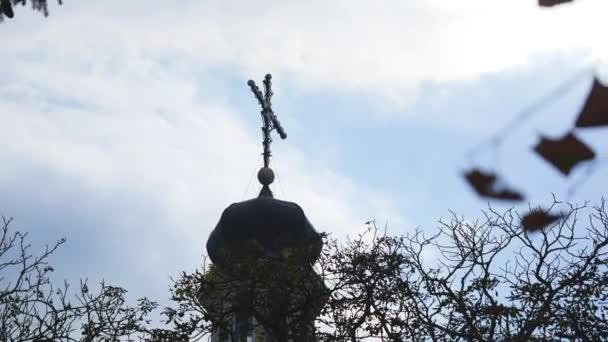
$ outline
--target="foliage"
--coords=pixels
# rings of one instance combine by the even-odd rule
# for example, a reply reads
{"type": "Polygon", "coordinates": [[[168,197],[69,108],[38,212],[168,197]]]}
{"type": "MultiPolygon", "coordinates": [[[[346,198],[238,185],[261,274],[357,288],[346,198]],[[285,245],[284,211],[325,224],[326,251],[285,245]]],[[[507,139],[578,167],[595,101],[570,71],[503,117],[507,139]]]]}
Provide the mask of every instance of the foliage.
{"type": "Polygon", "coordinates": [[[122,338],[131,338],[137,336],[143,339],[151,337],[146,327],[149,322],[148,316],[151,311],[156,308],[157,304],[145,298],[139,299],[136,307],[128,306],[125,301],[126,289],[107,285],[103,282],[93,290],[85,280],[81,280],[77,294],[71,296],[69,284],[65,281],[62,286],[55,287],[49,278],[54,269],[48,263],[49,258],[66,240],[62,239],[52,245],[46,247],[42,253],[35,255],[30,253],[31,246],[27,240],[27,235],[18,231],[12,232],[9,228],[12,220],[3,218],[0,239],[0,341],[79,341],[83,342],[104,341],[117,341],[122,338]]]}
{"type": "MultiPolygon", "coordinates": [[[[322,257],[313,267],[324,280],[329,296],[316,322],[317,338],[322,341],[360,341],[365,339],[388,341],[515,341],[600,340],[608,335],[608,321],[605,314],[608,309],[608,217],[603,200],[596,208],[570,206],[556,201],[550,210],[566,209],[564,218],[539,233],[526,233],[520,225],[520,218],[514,210],[499,212],[489,208],[481,220],[470,222],[454,214],[447,221],[441,220],[435,233],[427,236],[420,229],[408,234],[392,236],[371,221],[364,233],[342,243],[327,237],[322,257]],[[581,214],[588,220],[580,221],[581,214]]],[[[219,298],[210,283],[227,285],[213,267],[190,274],[183,273],[173,289],[180,307],[167,310],[178,324],[189,325],[188,319],[175,319],[197,313],[196,325],[190,325],[191,333],[209,334],[216,313],[203,310],[200,302],[219,298]]],[[[277,274],[258,266],[254,271],[258,280],[277,278],[277,274]]],[[[220,316],[225,318],[236,311],[234,307],[224,306],[220,316]]]]}
{"type": "MultiPolygon", "coordinates": [[[[608,291],[608,217],[603,200],[601,205],[592,209],[585,228],[578,217],[585,207],[569,207],[564,219],[538,234],[530,234],[521,229],[518,216],[512,209],[502,214],[489,208],[481,222],[469,222],[453,214],[449,222],[441,221],[437,233],[428,237],[419,230],[403,236],[392,237],[382,233],[372,224],[368,233],[373,237],[366,243],[363,235],[342,248],[333,247],[321,263],[330,264],[338,280],[321,320],[334,330],[329,335],[335,340],[359,340],[369,337],[378,337],[386,341],[406,340],[531,341],[553,341],[560,338],[572,340],[599,340],[608,335],[608,322],[606,318],[608,291]]],[[[552,209],[563,205],[556,202],[552,209]]]]}
{"type": "MultiPolygon", "coordinates": [[[[12,18],[14,14],[14,6],[19,4],[23,6],[27,6],[27,0],[0,0],[0,22],[4,21],[4,17],[12,18]]],[[[36,11],[41,12],[46,18],[49,14],[48,7],[48,0],[30,0],[31,8],[36,11]]],[[[57,0],[58,5],[62,5],[63,1],[61,0],[57,0]]]]}
{"type": "Polygon", "coordinates": [[[325,327],[318,332],[322,341],[357,341],[367,338],[383,336],[390,340],[399,340],[418,335],[419,331],[414,327],[415,318],[409,314],[407,296],[411,291],[409,278],[413,275],[409,260],[403,252],[405,238],[401,236],[390,236],[376,227],[375,222],[370,221],[365,232],[341,245],[335,240],[328,241],[318,267],[330,290],[331,295],[319,319],[320,327],[325,327]]]}
{"type": "Polygon", "coordinates": [[[248,323],[238,325],[238,332],[231,329],[234,317],[239,322],[248,322],[251,316],[272,336],[278,340],[314,335],[314,328],[311,324],[321,308],[327,295],[322,279],[314,273],[310,265],[300,263],[302,259],[299,251],[285,250],[279,255],[259,257],[232,263],[230,269],[221,269],[214,265],[204,265],[202,270],[197,270],[192,274],[183,273],[172,289],[172,299],[177,303],[177,308],[166,308],[164,312],[168,320],[178,332],[189,335],[193,339],[199,339],[217,329],[227,337],[235,333],[242,336],[248,334],[248,323]]]}
{"type": "MultiPolygon", "coordinates": [[[[228,270],[207,264],[192,273],[183,272],[170,289],[174,306],[163,311],[169,325],[167,329],[150,329],[148,315],[157,305],[143,297],[134,307],[125,304],[125,289],[102,284],[95,292],[82,280],[76,295],[71,295],[67,282],[58,288],[51,284],[50,276],[53,271],[47,260],[66,240],[60,240],[37,255],[31,254],[26,234],[9,231],[10,220],[4,219],[0,241],[0,341],[117,341],[121,340],[170,341],[200,340],[217,328],[230,335],[233,317],[254,317],[278,342],[315,332],[318,341],[357,341],[370,340],[393,341],[520,341],[601,340],[608,335],[608,215],[603,200],[598,207],[571,206],[556,202],[550,210],[566,209],[563,218],[546,229],[534,234],[521,229],[519,215],[513,210],[498,212],[489,207],[480,221],[468,221],[454,213],[449,220],[441,220],[435,233],[427,236],[420,230],[401,235],[391,235],[371,221],[364,233],[343,242],[324,236],[324,251],[315,265],[303,264],[297,250],[232,263],[228,270]],[[315,321],[315,327],[306,324],[315,321]]],[[[237,333],[241,335],[247,326],[237,325],[237,333]]]]}

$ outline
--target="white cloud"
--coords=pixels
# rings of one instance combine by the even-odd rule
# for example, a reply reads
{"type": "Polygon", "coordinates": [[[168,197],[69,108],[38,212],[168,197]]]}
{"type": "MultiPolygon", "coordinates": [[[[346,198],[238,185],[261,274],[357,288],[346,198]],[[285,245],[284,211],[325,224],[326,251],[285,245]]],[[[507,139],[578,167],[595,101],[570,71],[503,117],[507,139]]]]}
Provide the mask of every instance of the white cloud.
{"type": "MultiPolygon", "coordinates": [[[[106,61],[109,69],[116,57],[151,56],[180,62],[187,60],[202,67],[222,67],[234,69],[245,77],[271,71],[292,76],[303,88],[324,87],[380,97],[378,102],[390,98],[392,104],[403,104],[413,97],[420,82],[430,80],[440,82],[475,78],[481,74],[494,72],[526,64],[529,59],[551,52],[577,49],[588,51],[591,58],[608,58],[608,51],[602,35],[608,28],[602,16],[608,9],[608,3],[602,0],[588,0],[550,10],[539,9],[534,1],[469,0],[451,3],[435,0],[370,2],[366,1],[310,1],[303,3],[291,1],[181,1],[178,6],[161,1],[141,1],[67,2],[62,8],[56,8],[47,23],[29,22],[27,27],[11,22],[2,26],[10,30],[0,34],[12,38],[11,51],[45,50],[59,60],[69,60],[74,67],[87,67],[98,71],[97,61],[106,61]],[[17,27],[13,33],[9,24],[17,27]]],[[[146,64],[128,65],[135,72],[147,73],[146,64]]]]}
{"type": "MultiPolygon", "coordinates": [[[[105,256],[82,255],[70,267],[87,275],[97,275],[96,267],[114,269],[115,274],[101,275],[120,282],[137,293],[166,293],[167,276],[195,266],[200,260],[208,234],[219,218],[222,210],[232,202],[242,200],[243,191],[260,152],[259,127],[246,127],[236,108],[228,103],[227,98],[231,92],[225,85],[218,92],[216,78],[202,74],[191,75],[144,55],[121,55],[119,47],[111,47],[107,56],[98,58],[92,54],[86,63],[67,45],[45,54],[43,49],[35,59],[22,59],[19,53],[0,58],[8,68],[0,85],[0,120],[3,125],[0,156],[0,187],[24,194],[17,206],[28,206],[27,215],[39,216],[37,204],[44,203],[57,212],[56,222],[47,222],[41,227],[26,227],[36,234],[77,221],[81,226],[73,228],[86,232],[87,240],[80,240],[92,254],[96,248],[106,249],[105,256]],[[216,92],[227,94],[216,99],[209,95],[216,92]],[[138,278],[131,277],[133,270],[122,269],[136,267],[138,278]],[[94,267],[82,259],[98,263],[94,267]],[[28,172],[34,166],[37,172],[28,172]]],[[[360,227],[368,214],[362,218],[358,210],[382,195],[355,184],[344,175],[339,175],[317,162],[312,162],[296,148],[289,145],[289,139],[280,153],[282,185],[289,190],[284,198],[300,203],[318,229],[343,235],[360,227]]],[[[385,204],[373,205],[380,210],[393,210],[388,199],[385,204]]],[[[238,96],[250,98],[244,85],[238,96]]],[[[255,116],[257,104],[251,99],[251,114],[255,116]]],[[[71,233],[58,229],[57,234],[68,234],[68,242],[71,233]]],[[[3,198],[2,203],[11,203],[11,198],[3,198]]],[[[280,196],[279,183],[273,189],[280,196]]]]}
{"type": "MultiPolygon", "coordinates": [[[[607,51],[601,45],[606,26],[602,16],[608,8],[604,0],[588,0],[553,11],[539,11],[531,1],[464,1],[465,7],[442,1],[392,1],[381,4],[367,1],[182,1],[177,5],[163,1],[114,1],[66,1],[63,7],[54,8],[48,20],[24,10],[1,25],[0,118],[2,123],[0,184],[7,187],[17,181],[28,181],[22,172],[31,162],[62,176],[76,193],[97,198],[114,209],[117,202],[126,207],[109,214],[108,223],[119,238],[143,236],[136,249],[116,253],[145,254],[140,264],[142,273],[155,274],[163,280],[181,261],[185,265],[196,262],[207,236],[226,204],[239,200],[257,158],[259,143],[258,128],[246,127],[236,106],[230,104],[233,91],[217,74],[223,71],[244,79],[270,71],[279,77],[290,78],[300,87],[339,90],[400,106],[415,96],[419,82],[463,80],[525,64],[532,56],[557,50],[588,49],[593,57],[607,57],[607,51]],[[172,248],[160,247],[169,240],[172,248]]],[[[319,230],[344,233],[372,217],[405,223],[394,200],[310,160],[287,141],[280,157],[280,173],[287,199],[300,203],[319,230]]],[[[276,183],[275,193],[282,194],[276,183]]]]}

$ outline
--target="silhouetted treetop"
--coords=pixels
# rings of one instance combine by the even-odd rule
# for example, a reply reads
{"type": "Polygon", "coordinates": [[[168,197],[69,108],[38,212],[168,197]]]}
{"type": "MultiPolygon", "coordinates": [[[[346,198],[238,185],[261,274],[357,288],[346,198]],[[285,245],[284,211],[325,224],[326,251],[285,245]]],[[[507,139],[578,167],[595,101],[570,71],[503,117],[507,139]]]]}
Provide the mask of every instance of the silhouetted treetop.
{"type": "MultiPolygon", "coordinates": [[[[2,22],[5,17],[12,18],[14,17],[14,11],[15,5],[19,5],[26,6],[28,2],[27,0],[0,0],[0,22],[2,22]]],[[[49,15],[48,6],[47,0],[30,0],[31,8],[36,11],[43,13],[45,17],[49,15]]],[[[61,0],[57,0],[58,5],[62,5],[63,1],[61,0]]]]}

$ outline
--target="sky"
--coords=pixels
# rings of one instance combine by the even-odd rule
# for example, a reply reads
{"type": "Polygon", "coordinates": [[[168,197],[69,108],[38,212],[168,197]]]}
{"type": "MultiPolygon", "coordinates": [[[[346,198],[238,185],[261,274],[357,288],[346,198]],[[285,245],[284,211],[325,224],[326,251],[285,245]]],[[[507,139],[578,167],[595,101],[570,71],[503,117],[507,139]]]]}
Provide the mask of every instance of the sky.
{"type": "MultiPolygon", "coordinates": [[[[569,197],[566,190],[585,173],[581,167],[567,180],[531,152],[540,134],[555,137],[566,133],[572,125],[595,75],[608,82],[607,1],[583,0],[551,9],[539,9],[534,0],[392,1],[180,1],[178,6],[157,0],[107,1],[79,0],[51,6],[49,18],[17,6],[14,18],[0,25],[0,214],[15,218],[13,228],[29,232],[34,249],[66,236],[68,242],[52,257],[57,276],[75,282],[81,278],[124,286],[133,297],[147,296],[166,303],[170,278],[201,265],[206,238],[227,205],[256,196],[259,188],[254,176],[262,163],[259,107],[246,84],[251,78],[260,84],[266,72],[273,74],[273,107],[289,137],[285,140],[274,137],[271,165],[278,177],[272,187],[277,198],[298,202],[317,229],[341,238],[361,232],[366,221],[375,219],[392,233],[406,233],[418,228],[432,232],[440,218],[450,216],[449,209],[474,220],[489,203],[475,196],[461,177],[464,170],[473,166],[499,170],[509,184],[525,191],[528,200],[517,208],[550,203],[553,194],[563,200],[597,202],[606,194],[604,182],[608,169],[601,167],[569,197]],[[532,117],[510,132],[498,150],[487,150],[470,159],[467,152],[496,133],[522,110],[576,75],[568,91],[543,105],[532,117]]],[[[604,158],[608,149],[608,129],[577,132],[604,158]]],[[[513,204],[490,203],[499,209],[513,204]]]]}

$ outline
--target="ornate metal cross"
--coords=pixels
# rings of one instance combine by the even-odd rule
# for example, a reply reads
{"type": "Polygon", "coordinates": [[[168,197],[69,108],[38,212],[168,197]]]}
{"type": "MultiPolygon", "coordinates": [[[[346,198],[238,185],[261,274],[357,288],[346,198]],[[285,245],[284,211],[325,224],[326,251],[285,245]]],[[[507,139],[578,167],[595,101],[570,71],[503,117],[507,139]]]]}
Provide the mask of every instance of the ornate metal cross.
{"type": "Polygon", "coordinates": [[[248,84],[260,104],[262,108],[261,113],[263,121],[263,125],[262,129],[264,137],[263,142],[264,167],[269,168],[269,160],[271,155],[270,146],[272,139],[270,135],[271,131],[276,129],[279,135],[284,140],[287,136],[272,109],[271,100],[273,93],[271,87],[271,80],[272,76],[267,73],[263,82],[264,86],[264,95],[253,80],[249,80],[247,84],[248,84]]]}

